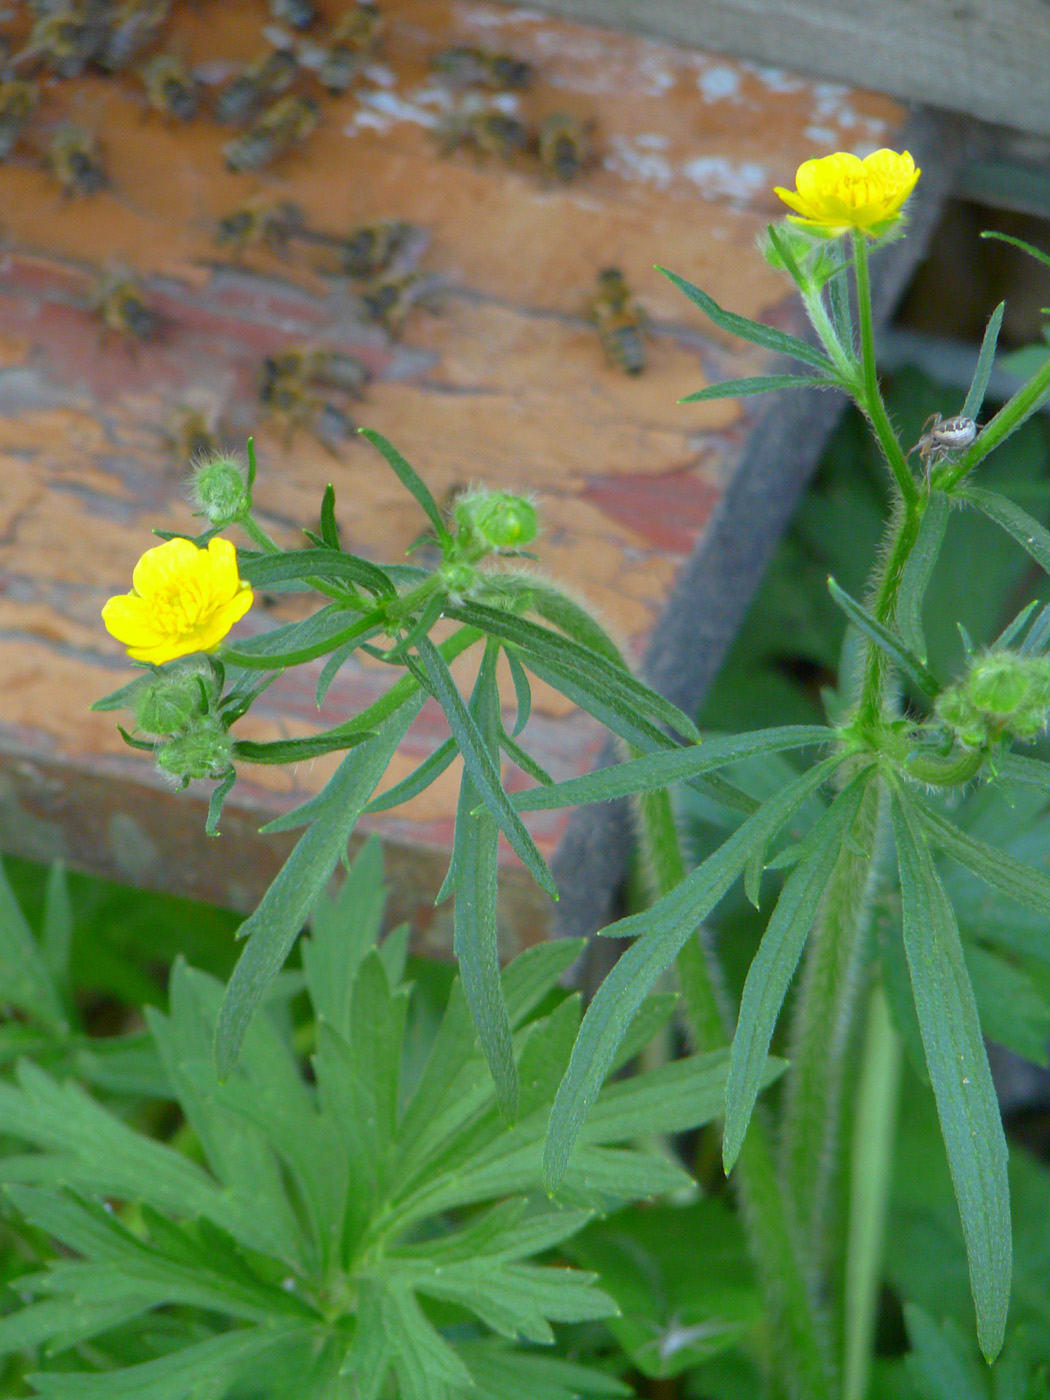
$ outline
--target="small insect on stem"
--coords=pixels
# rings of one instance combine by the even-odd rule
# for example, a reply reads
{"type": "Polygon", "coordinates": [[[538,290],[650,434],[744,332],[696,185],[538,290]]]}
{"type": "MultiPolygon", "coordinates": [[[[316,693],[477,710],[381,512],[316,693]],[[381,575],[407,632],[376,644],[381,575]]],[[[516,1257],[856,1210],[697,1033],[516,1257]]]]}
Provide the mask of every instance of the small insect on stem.
{"type": "Polygon", "coordinates": [[[931,490],[931,470],[953,454],[964,450],[974,442],[977,434],[977,425],[973,419],[961,414],[944,419],[939,412],[935,412],[925,421],[922,434],[913,448],[909,450],[908,456],[917,451],[924,468],[927,491],[931,490]]]}

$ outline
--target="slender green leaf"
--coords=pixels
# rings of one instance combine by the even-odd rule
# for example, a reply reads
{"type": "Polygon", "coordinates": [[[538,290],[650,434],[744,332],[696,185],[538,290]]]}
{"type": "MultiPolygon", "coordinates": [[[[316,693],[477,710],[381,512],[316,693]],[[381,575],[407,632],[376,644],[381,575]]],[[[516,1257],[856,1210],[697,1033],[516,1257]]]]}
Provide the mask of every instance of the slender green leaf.
{"type": "Polygon", "coordinates": [[[989,647],[993,650],[1009,648],[1023,630],[1032,614],[1038,605],[1038,600],[1032,600],[1009,622],[1003,630],[992,642],[989,647]]]}
{"type": "Polygon", "coordinates": [[[949,856],[1001,894],[1043,915],[1050,915],[1050,876],[1021,862],[1008,852],[992,846],[959,827],[916,797],[913,801],[913,808],[935,844],[949,856]]]}
{"type": "Polygon", "coordinates": [[[379,599],[396,597],[396,588],[383,570],[363,559],[341,551],[338,547],[322,548],[311,549],[254,556],[244,563],[241,572],[245,580],[259,587],[270,587],[278,583],[321,578],[330,582],[360,585],[379,599]]]}
{"type": "Polygon", "coordinates": [[[855,626],[881,649],[922,692],[929,696],[936,696],[940,690],[938,682],[919,659],[904,645],[902,641],[874,618],[855,600],[841,588],[833,578],[829,577],[828,587],[832,597],[855,626]]]}
{"type": "Polygon", "coordinates": [[[738,877],[754,847],[767,841],[843,761],[837,756],[820,763],[781,790],[732,834],[726,842],[673,890],[648,909],[601,930],[603,934],[636,939],[606,977],[586,1012],[567,1072],[559,1088],[552,1108],[542,1168],[549,1191],[562,1180],[588,1111],[598,1095],[624,1033],[656,979],[670,966],[678,952],[738,877]]]}
{"type": "Polygon", "coordinates": [[[1016,247],[1035,259],[1050,267],[1050,254],[1017,237],[997,231],[984,230],[979,235],[983,238],[1000,241],[1016,247]]]}
{"type": "Polygon", "coordinates": [[[576,642],[602,656],[620,669],[627,669],[626,663],[618,647],[586,609],[555,586],[534,574],[502,570],[484,575],[481,601],[495,602],[496,607],[506,608],[506,599],[510,599],[515,606],[510,610],[534,612],[576,642]]]}
{"type": "Polygon", "coordinates": [[[937,875],[924,835],[922,816],[903,792],[897,791],[893,804],[893,823],[901,885],[904,941],[911,975],[915,1005],[962,1222],[976,1313],[979,1345],[989,1364],[1001,1350],[1010,1295],[1011,1237],[1006,1144],[974,1000],[953,911],[937,875]]]}
{"type": "Polygon", "coordinates": [[[258,764],[279,765],[291,764],[342,749],[350,749],[361,743],[376,737],[374,731],[348,733],[337,729],[295,739],[258,742],[241,740],[235,741],[233,748],[234,757],[239,761],[258,764]]]}
{"type": "Polygon", "coordinates": [[[91,711],[104,712],[120,709],[130,709],[134,707],[135,699],[142,688],[149,683],[150,674],[159,671],[158,667],[143,668],[133,680],[95,701],[90,707],[91,711]]]}
{"type": "Polygon", "coordinates": [[[674,273],[658,265],[656,269],[672,282],[720,328],[746,341],[760,345],[810,365],[834,377],[834,367],[824,354],[806,342],[786,333],[725,310],[703,291],[674,273]]]}
{"type": "Polygon", "coordinates": [[[443,709],[473,783],[518,856],[540,886],[553,900],[558,898],[557,888],[544,860],[503,788],[498,767],[488,750],[476,723],[462,699],[444,659],[428,638],[421,638],[418,648],[433,692],[443,709]]]}
{"type": "Polygon", "coordinates": [[[571,666],[552,664],[529,655],[528,662],[529,670],[537,677],[550,685],[582,710],[597,719],[603,727],[619,737],[629,746],[643,753],[679,747],[674,739],[638,713],[636,707],[617,696],[597,694],[591,682],[581,682],[578,674],[571,666]]]}
{"type": "Polygon", "coordinates": [[[553,777],[529,754],[501,729],[499,740],[499,746],[515,764],[538,783],[545,786],[553,785],[553,777]]]}
{"type": "Polygon", "coordinates": [[[726,1087],[723,1162],[727,1175],[736,1163],[763,1079],[773,1033],[791,980],[814,921],[822,897],[852,827],[871,776],[870,772],[860,774],[838,795],[810,832],[811,850],[788,876],[750,967],[743,991],[726,1087]]]}
{"type": "Polygon", "coordinates": [[[1038,614],[1020,648],[1021,654],[1038,654],[1044,652],[1050,639],[1050,604],[1046,604],[1038,614]]]}
{"type": "Polygon", "coordinates": [[[525,728],[531,712],[531,687],[526,673],[513,649],[505,649],[504,654],[507,661],[515,692],[517,711],[516,721],[509,737],[517,738],[525,728]]]}
{"type": "Polygon", "coordinates": [[[408,776],[369,802],[363,812],[369,815],[388,810],[410,800],[425,790],[446,770],[459,754],[455,739],[451,737],[444,742],[408,776]]]}
{"type": "Polygon", "coordinates": [[[629,671],[586,646],[529,620],[476,603],[465,603],[445,610],[447,616],[456,618],[489,634],[518,645],[526,655],[576,671],[580,680],[592,682],[602,698],[618,697],[651,719],[664,723],[689,738],[698,739],[699,734],[693,721],[676,706],[635,678],[629,671]]]}
{"type": "Polygon", "coordinates": [[[375,738],[348,753],[324,790],[326,800],[318,815],[299,841],[253,914],[242,925],[238,935],[248,940],[230,981],[217,1026],[215,1053],[219,1077],[226,1078],[235,1063],[248,1023],[267,985],[280,970],[313,905],[345,851],[350,834],[407,729],[422,706],[424,696],[417,694],[383,724],[375,738]]]}
{"type": "Polygon", "coordinates": [[[1028,787],[1032,787],[1050,792],[1050,763],[1010,752],[1001,752],[995,756],[995,770],[1003,779],[1028,787]]]}
{"type": "Polygon", "coordinates": [[[339,604],[331,604],[304,621],[282,625],[239,644],[223,646],[223,661],[249,669],[279,669],[302,664],[326,654],[352,641],[359,645],[385,630],[384,617],[379,609],[349,620],[347,609],[339,604]]]}
{"type": "Polygon", "coordinates": [[[774,375],[721,381],[677,400],[680,405],[707,400],[753,396],[765,393],[797,388],[819,388],[826,389],[836,387],[838,381],[825,377],[790,375],[774,375]]]}
{"type": "Polygon", "coordinates": [[[692,746],[637,758],[544,788],[514,794],[512,800],[518,810],[552,809],[632,795],[639,792],[657,790],[673,782],[683,781],[754,756],[832,742],[836,736],[835,730],[821,726],[796,725],[738,735],[729,735],[706,739],[692,746]]]}
{"type": "Polygon", "coordinates": [[[910,649],[923,665],[927,659],[927,650],[922,624],[922,605],[943,540],[949,515],[948,498],[941,492],[931,492],[913,547],[902,570],[896,613],[897,628],[904,646],[910,649]]]}
{"type": "Polygon", "coordinates": [[[961,411],[961,415],[975,420],[983,403],[994,359],[1006,302],[1000,302],[991,315],[987,324],[973,378],[961,411]]]}
{"type": "Polygon", "coordinates": [[[320,529],[321,537],[327,547],[336,551],[340,551],[340,544],[338,528],[335,516],[335,492],[332,483],[328,483],[323,496],[320,514],[320,529]]]}
{"type": "Polygon", "coordinates": [[[385,437],[371,429],[363,428],[358,430],[381,454],[406,488],[424,511],[434,528],[440,543],[444,545],[451,538],[440,511],[430,492],[421,479],[410,465],[385,437]]]}
{"type": "MultiPolygon", "coordinates": [[[[501,984],[496,912],[498,871],[497,858],[499,826],[488,805],[473,811],[480,796],[466,758],[462,784],[467,790],[456,825],[455,843],[459,851],[459,869],[454,912],[454,947],[463,988],[495,1086],[501,1113],[510,1122],[517,1114],[519,1088],[508,1013],[501,984]]],[[[473,695],[471,711],[477,715],[481,752],[486,754],[498,775],[499,697],[496,678],[497,646],[488,644],[473,695]]]]}
{"type": "Polygon", "coordinates": [[[322,706],[333,681],[341,668],[352,655],[357,648],[357,640],[351,639],[335,649],[328,657],[319,675],[315,691],[315,702],[318,708],[322,706]]]}
{"type": "Polygon", "coordinates": [[[216,785],[210,796],[205,828],[206,833],[209,837],[219,835],[219,824],[224,803],[236,783],[238,775],[236,769],[231,767],[222,777],[216,785]]]}
{"type": "Polygon", "coordinates": [[[411,623],[408,629],[395,645],[384,653],[382,659],[388,663],[392,663],[401,660],[405,654],[415,648],[420,638],[429,636],[430,631],[443,614],[446,600],[444,596],[436,595],[429,599],[417,618],[411,623]]]}
{"type": "Polygon", "coordinates": [[[1050,573],[1050,533],[1036,520],[1019,506],[1005,497],[984,488],[968,486],[956,492],[958,497],[973,504],[1015,539],[1045,572],[1050,573]]]}

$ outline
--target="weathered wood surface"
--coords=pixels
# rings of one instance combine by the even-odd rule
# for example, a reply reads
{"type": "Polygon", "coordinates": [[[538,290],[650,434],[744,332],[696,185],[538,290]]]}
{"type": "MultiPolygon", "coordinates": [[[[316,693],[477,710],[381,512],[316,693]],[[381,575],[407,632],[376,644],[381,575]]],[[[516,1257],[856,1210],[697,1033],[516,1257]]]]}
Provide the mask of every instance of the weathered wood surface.
{"type": "MultiPolygon", "coordinates": [[[[771,357],[714,332],[651,267],[657,259],[713,291],[727,307],[801,331],[801,310],[754,251],[755,236],[779,211],[771,189],[816,150],[892,145],[903,114],[883,96],[823,87],[641,38],[474,2],[387,0],[385,50],[358,91],[324,105],[322,124],[301,153],[254,177],[227,173],[220,150],[231,134],[205,118],[178,128],[146,115],[132,78],[49,84],[44,126],[70,111],[99,129],[112,174],[112,190],[72,201],[26,156],[0,169],[5,231],[0,283],[0,846],[40,858],[62,855],[99,872],[250,908],[272,876],[281,844],[252,834],[261,821],[317,791],[336,760],[247,772],[235,791],[221,840],[203,838],[202,793],[172,794],[116,733],[113,715],[90,713],[90,702],[131,676],[121,650],[102,630],[97,614],[108,595],[125,590],[152,528],[195,529],[165,430],[173,411],[190,401],[210,404],[234,441],[256,431],[261,465],[256,497],[265,526],[293,546],[332,479],[346,546],[378,560],[400,558],[422,525],[415,507],[367,443],[352,440],[335,459],[303,431],[289,444],[259,421],[254,385],[261,356],[293,343],[343,349],[366,359],[376,378],[355,416],[392,438],[440,496],[469,480],[535,492],[543,517],[542,566],[587,600],[640,658],[678,573],[736,472],[763,401],[676,406],[676,399],[712,380],[764,371],[771,357]],[[501,47],[537,65],[535,88],[508,103],[535,118],[556,109],[596,121],[600,161],[574,185],[556,185],[528,166],[437,155],[431,129],[449,97],[427,72],[428,54],[454,41],[501,47]],[[296,200],[313,229],[341,232],[379,217],[405,217],[429,232],[421,262],[439,291],[433,310],[414,310],[399,341],[362,319],[359,303],[315,248],[280,262],[262,252],[221,264],[211,237],[217,218],[255,193],[296,200]],[[649,369],[635,380],[606,365],[582,310],[596,269],[619,263],[653,319],[649,369]],[[87,307],[96,269],[117,265],[139,270],[166,321],[162,337],[133,351],[100,335],[87,307]]],[[[456,769],[406,808],[374,822],[405,875],[400,914],[413,912],[431,948],[446,938],[448,914],[428,907],[451,835],[456,769]]],[[[270,689],[237,731],[257,739],[306,734],[356,712],[383,691],[391,673],[366,657],[342,670],[319,714],[312,700],[317,666],[301,667],[270,689]]],[[[214,72],[257,55],[267,11],[259,4],[188,7],[176,17],[173,47],[214,72]]],[[[593,723],[539,687],[528,739],[539,760],[559,777],[586,770],[602,746],[593,723]]],[[[506,919],[520,941],[542,937],[548,912],[514,868],[509,870],[506,919]]],[[[426,709],[388,776],[402,778],[443,737],[439,713],[426,709]]],[[[252,634],[299,613],[287,599],[274,610],[256,607],[234,635],[252,634]]],[[[536,840],[549,853],[565,827],[561,816],[537,813],[536,840]]]]}
{"type": "Polygon", "coordinates": [[[536,7],[550,13],[785,68],[819,79],[842,81],[1026,131],[1050,135],[1050,25],[1044,0],[882,0],[876,5],[867,0],[537,0],[536,7]]]}

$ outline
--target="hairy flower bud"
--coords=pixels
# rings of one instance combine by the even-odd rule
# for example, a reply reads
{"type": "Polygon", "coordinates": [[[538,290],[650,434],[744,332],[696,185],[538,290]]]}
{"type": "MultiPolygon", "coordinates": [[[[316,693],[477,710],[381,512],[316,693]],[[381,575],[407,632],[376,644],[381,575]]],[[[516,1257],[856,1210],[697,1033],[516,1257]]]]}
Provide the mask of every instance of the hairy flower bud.
{"type": "Polygon", "coordinates": [[[190,485],[191,499],[197,508],[212,524],[223,527],[241,518],[250,506],[246,471],[242,463],[233,455],[221,454],[216,456],[202,458],[193,464],[190,485]]]}
{"type": "Polygon", "coordinates": [[[1035,739],[1046,727],[1050,713],[1050,657],[1025,655],[1008,651],[997,651],[975,658],[969,671],[938,697],[935,708],[938,717],[964,745],[977,749],[1006,736],[1023,741],[1035,739]]]}
{"type": "Polygon", "coordinates": [[[233,740],[219,720],[209,715],[201,715],[191,722],[186,729],[156,751],[156,761],[161,771],[181,781],[198,778],[218,777],[229,768],[232,756],[233,740]]]}
{"type": "Polygon", "coordinates": [[[500,491],[487,492],[472,492],[461,498],[456,507],[456,518],[460,532],[469,534],[490,550],[515,549],[526,545],[534,539],[538,531],[538,521],[535,507],[527,498],[500,491]]]}
{"type": "Polygon", "coordinates": [[[134,708],[137,726],[142,732],[161,735],[173,735],[196,715],[204,711],[218,694],[217,678],[210,662],[202,657],[160,672],[149,678],[136,694],[134,708]]]}

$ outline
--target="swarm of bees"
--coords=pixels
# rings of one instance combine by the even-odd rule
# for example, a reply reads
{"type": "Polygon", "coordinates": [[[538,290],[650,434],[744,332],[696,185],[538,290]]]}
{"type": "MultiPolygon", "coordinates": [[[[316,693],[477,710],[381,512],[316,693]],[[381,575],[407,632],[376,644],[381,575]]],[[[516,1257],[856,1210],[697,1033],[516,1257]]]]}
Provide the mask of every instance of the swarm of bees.
{"type": "Polygon", "coordinates": [[[89,68],[104,73],[123,71],[140,52],[155,40],[169,12],[171,0],[82,0],[78,3],[36,6],[40,12],[31,30],[26,47],[13,57],[12,65],[17,71],[34,73],[43,70],[62,78],[77,77],[89,68]]]}
{"type": "Polygon", "coordinates": [[[645,367],[646,361],[644,338],[647,333],[647,316],[631,293],[621,268],[610,266],[597,273],[597,291],[588,304],[588,316],[594,325],[608,361],[630,375],[639,375],[645,367]]]}

